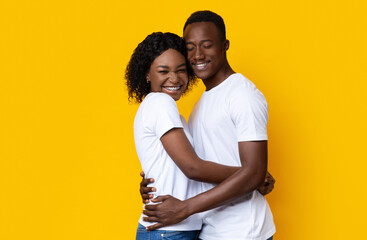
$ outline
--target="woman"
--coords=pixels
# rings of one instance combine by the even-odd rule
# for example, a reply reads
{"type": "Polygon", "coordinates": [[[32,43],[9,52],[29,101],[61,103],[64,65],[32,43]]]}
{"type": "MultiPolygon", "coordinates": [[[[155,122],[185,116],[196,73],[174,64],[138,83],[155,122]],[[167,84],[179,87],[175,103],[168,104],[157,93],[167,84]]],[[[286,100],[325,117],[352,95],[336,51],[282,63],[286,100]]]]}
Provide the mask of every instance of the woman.
{"type": "MultiPolygon", "coordinates": [[[[134,136],[137,153],[143,170],[148,178],[154,178],[157,190],[156,195],[170,195],[181,200],[189,198],[201,193],[201,184],[193,180],[215,183],[219,183],[234,173],[239,168],[226,166],[203,160],[198,157],[192,147],[191,140],[186,121],[179,113],[175,101],[179,100],[182,94],[193,85],[196,79],[186,60],[187,51],[183,39],[174,34],[157,32],[148,36],[136,48],[126,69],[126,76],[129,95],[129,99],[141,103],[136,115],[134,123],[134,136]]],[[[137,239],[176,239],[196,239],[201,226],[201,217],[197,214],[193,215],[179,223],[153,231],[146,231],[145,227],[154,224],[143,221],[144,214],[141,215],[137,232],[137,239]]]]}

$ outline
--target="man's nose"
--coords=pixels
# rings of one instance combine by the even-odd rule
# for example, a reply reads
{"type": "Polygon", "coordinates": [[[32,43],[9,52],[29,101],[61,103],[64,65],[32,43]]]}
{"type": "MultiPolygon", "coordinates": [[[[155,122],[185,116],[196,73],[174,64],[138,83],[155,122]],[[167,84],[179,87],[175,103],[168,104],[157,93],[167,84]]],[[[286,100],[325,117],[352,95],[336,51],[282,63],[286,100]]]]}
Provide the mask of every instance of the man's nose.
{"type": "Polygon", "coordinates": [[[202,59],[204,55],[203,54],[203,53],[200,48],[201,47],[199,47],[195,49],[194,58],[197,59],[202,59]]]}

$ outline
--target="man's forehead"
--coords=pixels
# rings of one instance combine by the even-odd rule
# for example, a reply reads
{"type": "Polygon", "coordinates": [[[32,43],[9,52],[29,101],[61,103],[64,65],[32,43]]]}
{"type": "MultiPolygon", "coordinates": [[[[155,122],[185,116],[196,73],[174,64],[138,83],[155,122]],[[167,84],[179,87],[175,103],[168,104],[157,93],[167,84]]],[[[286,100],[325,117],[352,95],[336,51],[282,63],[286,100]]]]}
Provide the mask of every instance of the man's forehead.
{"type": "Polygon", "coordinates": [[[214,37],[218,36],[218,30],[214,23],[210,22],[198,22],[194,23],[188,24],[184,32],[183,36],[185,40],[186,41],[191,39],[192,38],[205,40],[209,40],[214,37]]]}

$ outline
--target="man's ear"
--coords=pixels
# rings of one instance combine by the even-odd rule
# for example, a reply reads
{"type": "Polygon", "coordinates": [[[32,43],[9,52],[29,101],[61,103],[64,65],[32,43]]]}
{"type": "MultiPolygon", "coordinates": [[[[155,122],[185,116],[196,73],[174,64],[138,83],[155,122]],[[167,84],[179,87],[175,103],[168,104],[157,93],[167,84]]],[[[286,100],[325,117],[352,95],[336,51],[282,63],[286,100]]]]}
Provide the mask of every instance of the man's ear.
{"type": "Polygon", "coordinates": [[[230,43],[228,39],[226,39],[224,43],[224,49],[226,52],[229,48],[230,43]]]}

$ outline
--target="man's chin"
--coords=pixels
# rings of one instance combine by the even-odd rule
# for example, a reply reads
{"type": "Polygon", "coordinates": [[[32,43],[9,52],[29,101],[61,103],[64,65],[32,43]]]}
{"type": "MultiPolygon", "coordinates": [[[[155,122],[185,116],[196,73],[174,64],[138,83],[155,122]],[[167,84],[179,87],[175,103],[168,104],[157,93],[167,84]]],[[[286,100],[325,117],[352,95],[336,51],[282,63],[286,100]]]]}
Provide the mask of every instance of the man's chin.
{"type": "Polygon", "coordinates": [[[197,78],[202,79],[202,80],[207,79],[207,75],[209,75],[204,72],[194,72],[197,78]]]}

